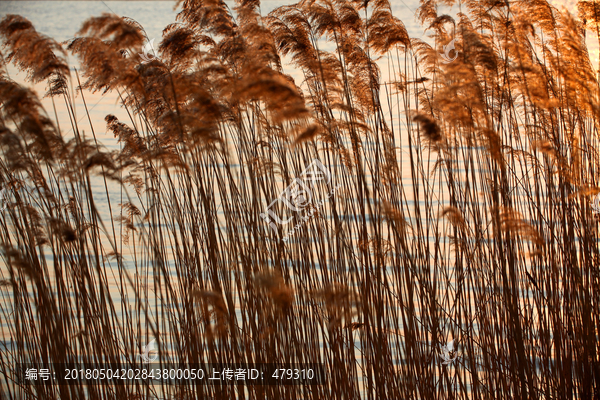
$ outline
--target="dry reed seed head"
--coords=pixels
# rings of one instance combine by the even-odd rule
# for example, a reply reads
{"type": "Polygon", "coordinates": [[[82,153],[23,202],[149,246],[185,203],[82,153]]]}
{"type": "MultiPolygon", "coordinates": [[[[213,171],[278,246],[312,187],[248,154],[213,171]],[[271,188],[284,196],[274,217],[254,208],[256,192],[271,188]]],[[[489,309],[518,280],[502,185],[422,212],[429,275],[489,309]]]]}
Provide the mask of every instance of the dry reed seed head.
{"type": "Polygon", "coordinates": [[[454,18],[449,15],[444,14],[436,17],[430,24],[426,30],[432,29],[436,30],[438,36],[442,36],[447,39],[448,35],[453,36],[455,32],[456,24],[454,18]],[[445,28],[448,23],[452,26],[452,32],[449,33],[445,28]]]}
{"type": "Polygon", "coordinates": [[[585,198],[594,197],[599,193],[600,193],[600,189],[599,187],[586,185],[582,185],[578,190],[568,196],[568,199],[571,200],[581,197],[585,198]]]}
{"type": "Polygon", "coordinates": [[[45,234],[46,222],[40,212],[34,205],[27,203],[18,204],[22,209],[29,219],[28,231],[31,235],[35,241],[36,245],[44,245],[48,243],[48,239],[45,234]]]}
{"type": "Polygon", "coordinates": [[[311,124],[301,131],[301,133],[296,136],[294,140],[294,145],[298,145],[304,142],[312,140],[320,134],[321,128],[319,124],[315,123],[311,124]]]}
{"type": "Polygon", "coordinates": [[[188,96],[188,103],[181,113],[181,121],[188,132],[194,141],[207,142],[221,141],[218,125],[222,120],[222,111],[224,106],[219,103],[218,99],[214,98],[211,93],[202,88],[198,87],[195,91],[188,96]]]}
{"type": "Polygon", "coordinates": [[[159,149],[153,149],[153,151],[161,151],[163,147],[172,150],[174,145],[180,142],[180,138],[181,132],[178,124],[179,120],[179,116],[175,110],[171,110],[169,109],[159,114],[155,120],[157,127],[162,134],[157,138],[160,144],[159,149]]]}
{"type": "Polygon", "coordinates": [[[322,289],[318,290],[312,292],[314,297],[318,299],[322,299],[327,305],[337,306],[341,304],[357,304],[358,297],[354,291],[349,288],[346,284],[342,283],[334,283],[327,286],[322,289]]]}
{"type": "Polygon", "coordinates": [[[438,0],[420,0],[420,7],[417,8],[415,15],[420,21],[421,25],[425,25],[425,23],[429,23],[429,24],[433,21],[438,17],[437,12],[437,6],[438,0]]]}
{"type": "Polygon", "coordinates": [[[359,240],[357,243],[358,248],[365,252],[368,252],[372,254],[376,254],[380,255],[382,254],[381,249],[381,242],[379,242],[374,238],[368,239],[370,238],[367,238],[363,240],[359,240]]]}
{"type": "Polygon", "coordinates": [[[125,184],[129,184],[134,190],[136,194],[136,195],[141,196],[145,191],[149,191],[146,187],[145,181],[139,176],[132,172],[130,172],[128,176],[123,179],[123,183],[125,184]]]}
{"type": "Polygon", "coordinates": [[[459,229],[465,234],[468,233],[468,226],[461,211],[458,208],[451,206],[444,208],[438,217],[438,219],[445,218],[454,226],[459,229]]]}
{"type": "Polygon", "coordinates": [[[541,140],[536,140],[531,143],[532,148],[539,151],[545,155],[549,156],[552,161],[558,161],[561,157],[558,151],[552,142],[548,140],[543,139],[541,140]]]}
{"type": "Polygon", "coordinates": [[[254,279],[257,286],[264,289],[277,306],[286,309],[290,308],[293,304],[294,300],[294,291],[292,287],[286,284],[280,272],[276,271],[264,271],[256,274],[254,279]]]}
{"type": "Polygon", "coordinates": [[[81,85],[83,89],[90,89],[92,92],[99,91],[106,93],[111,90],[119,88],[125,88],[137,94],[138,98],[143,98],[143,91],[139,73],[136,69],[138,63],[133,57],[129,58],[124,58],[121,53],[121,49],[114,44],[94,37],[80,37],[70,41],[67,48],[70,52],[79,58],[82,70],[82,76],[86,78],[85,82],[81,85]]]}
{"type": "Polygon", "coordinates": [[[596,1],[589,1],[579,0],[577,3],[578,15],[581,22],[582,35],[585,35],[585,29],[595,30],[597,26],[600,22],[600,4],[596,1]]]}
{"type": "Polygon", "coordinates": [[[413,121],[418,122],[423,134],[428,141],[432,143],[437,143],[442,140],[442,135],[439,126],[435,120],[431,116],[424,114],[420,113],[413,117],[413,121]]]}
{"type": "MultiPolygon", "coordinates": [[[[367,135],[372,132],[371,126],[365,123],[358,121],[351,121],[339,119],[332,119],[330,123],[331,128],[339,131],[344,132],[352,136],[352,133],[357,133],[367,135]]],[[[361,141],[360,137],[357,137],[358,142],[357,145],[360,146],[361,141]]]]}
{"type": "Polygon", "coordinates": [[[120,205],[123,211],[125,211],[127,215],[131,218],[141,216],[141,212],[133,203],[129,202],[120,205]]]}
{"type": "Polygon", "coordinates": [[[486,147],[492,159],[496,161],[503,169],[505,165],[505,160],[503,151],[502,151],[504,147],[502,143],[502,139],[498,133],[494,130],[488,129],[481,129],[482,136],[486,139],[486,147]]]}
{"type": "MultiPolygon", "coordinates": [[[[283,6],[276,9],[270,13],[266,20],[269,28],[273,35],[277,48],[283,57],[291,53],[292,57],[292,62],[295,66],[311,72],[313,77],[321,78],[321,73],[327,73],[329,65],[334,58],[339,64],[339,60],[334,57],[327,58],[323,56],[326,52],[321,52],[313,46],[311,39],[313,37],[311,24],[308,20],[307,14],[295,6],[283,6]],[[322,53],[320,58],[316,55],[322,53]]],[[[332,83],[328,77],[321,80],[328,85],[332,83]]]]}
{"type": "Polygon", "coordinates": [[[77,35],[94,37],[111,43],[115,48],[120,49],[140,48],[144,44],[144,40],[147,39],[140,25],[132,19],[120,17],[115,14],[104,13],[98,17],[93,17],[85,20],[77,35]]]}
{"type": "Polygon", "coordinates": [[[466,254],[467,254],[467,261],[470,261],[472,258],[472,253],[470,258],[468,252],[468,244],[463,238],[452,235],[448,235],[451,250],[453,251],[455,255],[466,254]]]}
{"type": "Polygon", "coordinates": [[[42,107],[40,101],[32,90],[24,87],[8,79],[0,79],[0,101],[2,101],[2,112],[6,119],[14,119],[18,121],[24,116],[26,116],[33,112],[39,112],[42,107]]]}
{"type": "Polygon", "coordinates": [[[208,304],[210,304],[214,307],[214,311],[222,314],[227,315],[228,313],[225,301],[222,294],[218,292],[208,290],[196,289],[192,291],[192,297],[199,300],[204,301],[208,304]]]}
{"type": "Polygon", "coordinates": [[[49,225],[52,231],[60,237],[64,241],[68,243],[76,241],[78,238],[76,231],[65,221],[61,219],[55,218],[49,218],[49,225]]]}
{"type": "Polygon", "coordinates": [[[345,328],[349,328],[352,331],[363,329],[367,326],[365,323],[357,322],[351,322],[346,325],[345,328]]]}
{"type": "Polygon", "coordinates": [[[68,95],[68,81],[64,76],[60,75],[55,75],[48,80],[48,89],[44,97],[51,97],[63,95],[68,95]]]}
{"type": "Polygon", "coordinates": [[[343,283],[335,283],[320,290],[313,291],[313,296],[323,302],[327,311],[326,315],[329,329],[338,329],[344,326],[343,321],[347,321],[346,325],[351,322],[354,317],[358,314],[358,308],[360,304],[357,294],[343,283]]]}
{"type": "Polygon", "coordinates": [[[104,118],[107,124],[107,128],[113,132],[115,138],[117,138],[119,143],[123,143],[123,148],[120,152],[129,157],[141,157],[148,150],[145,144],[145,140],[139,135],[139,133],[118,120],[114,115],[109,114],[104,118]]]}
{"type": "Polygon", "coordinates": [[[228,37],[234,35],[237,26],[231,13],[225,2],[221,0],[177,0],[177,6],[182,5],[182,11],[177,15],[177,19],[183,21],[195,31],[200,33],[204,32],[217,37],[228,37]]]}
{"type": "Polygon", "coordinates": [[[463,28],[461,26],[461,41],[456,44],[461,47],[455,50],[465,54],[465,57],[461,57],[459,61],[471,64],[474,69],[482,69],[488,73],[491,79],[496,79],[498,68],[500,61],[495,51],[494,44],[489,37],[483,35],[475,30],[463,28]]]}
{"type": "Polygon", "coordinates": [[[100,152],[96,152],[88,157],[85,161],[83,167],[87,171],[94,167],[99,166],[107,168],[109,170],[115,170],[114,164],[110,154],[100,152]]]}
{"type": "Polygon", "coordinates": [[[410,48],[410,38],[404,24],[397,18],[392,16],[391,11],[387,9],[376,9],[367,22],[367,26],[369,35],[367,44],[381,55],[383,55],[390,51],[393,47],[406,49],[410,48]]]}
{"type": "Polygon", "coordinates": [[[33,280],[38,280],[40,277],[40,275],[36,268],[22,255],[21,251],[15,248],[4,245],[4,253],[8,261],[9,266],[18,270],[25,274],[28,277],[33,280]]]}
{"type": "Polygon", "coordinates": [[[236,9],[238,8],[250,10],[254,12],[257,12],[260,7],[260,0],[236,0],[237,5],[236,9]]]}
{"type": "Polygon", "coordinates": [[[237,36],[243,38],[244,45],[246,48],[247,56],[254,64],[273,67],[278,70],[281,70],[281,61],[279,57],[272,33],[263,23],[263,17],[256,11],[260,1],[251,1],[239,2],[235,8],[236,16],[236,21],[239,21],[240,29],[236,30],[237,36]]]}
{"type": "Polygon", "coordinates": [[[383,213],[388,221],[392,221],[396,223],[402,234],[405,234],[408,229],[412,230],[412,228],[408,222],[407,222],[403,212],[395,208],[392,204],[385,200],[383,200],[381,204],[383,209],[383,213]]]}
{"type": "Polygon", "coordinates": [[[18,127],[18,132],[23,134],[22,139],[25,144],[25,149],[33,151],[33,154],[45,162],[52,162],[55,157],[55,153],[59,153],[63,149],[64,144],[53,123],[49,118],[44,115],[44,111],[38,98],[32,90],[21,86],[11,81],[0,79],[0,102],[2,105],[2,115],[5,119],[9,119],[16,123],[18,127]]]}
{"type": "MultiPolygon", "coordinates": [[[[217,334],[218,337],[224,338],[229,335],[229,324],[228,320],[229,314],[223,295],[220,292],[198,289],[192,290],[192,297],[200,301],[201,303],[201,310],[203,317],[208,321],[214,321],[217,334]],[[210,305],[212,309],[207,308],[210,305]]],[[[207,327],[207,338],[210,340],[214,340],[213,328],[209,325],[207,327]]]]}
{"type": "Polygon", "coordinates": [[[0,133],[0,144],[4,149],[5,162],[7,169],[16,173],[27,170],[30,165],[29,158],[21,144],[20,138],[5,127],[0,133]]]}
{"type": "Polygon", "coordinates": [[[519,212],[512,209],[504,207],[500,209],[500,226],[503,231],[514,233],[520,238],[524,240],[529,240],[537,246],[541,247],[545,246],[545,242],[539,233],[538,230],[525,220],[519,212]]]}
{"type": "Polygon", "coordinates": [[[286,121],[299,119],[309,117],[310,113],[305,106],[303,97],[299,92],[296,86],[290,82],[288,78],[272,70],[265,74],[244,76],[232,89],[236,90],[232,94],[234,100],[242,102],[253,102],[258,100],[263,102],[273,123],[277,124],[286,121]]]}
{"type": "Polygon", "coordinates": [[[216,44],[210,36],[198,34],[186,27],[179,24],[171,24],[164,29],[163,33],[164,37],[158,49],[167,64],[181,71],[189,69],[195,61],[193,60],[198,58],[202,55],[202,51],[198,47],[198,44],[208,48],[209,50],[214,48],[216,44]]]}
{"type": "Polygon", "coordinates": [[[11,61],[21,69],[27,71],[28,77],[32,82],[37,83],[51,77],[59,77],[64,80],[69,76],[69,68],[67,64],[65,51],[58,42],[41,34],[36,31],[31,22],[21,16],[9,14],[0,21],[0,34],[4,40],[4,47],[10,50],[6,60],[11,61]]]}

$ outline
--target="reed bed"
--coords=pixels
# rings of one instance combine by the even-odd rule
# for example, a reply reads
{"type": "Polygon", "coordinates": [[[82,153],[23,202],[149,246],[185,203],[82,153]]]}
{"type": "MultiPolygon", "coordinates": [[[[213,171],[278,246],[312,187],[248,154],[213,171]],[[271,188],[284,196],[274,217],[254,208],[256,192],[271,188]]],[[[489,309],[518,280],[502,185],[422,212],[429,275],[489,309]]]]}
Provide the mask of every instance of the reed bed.
{"type": "Polygon", "coordinates": [[[457,18],[441,14],[437,0],[422,0],[416,16],[431,35],[431,42],[411,38],[387,1],[305,0],[261,16],[259,1],[239,0],[231,10],[222,0],[179,0],[178,23],[165,28],[156,59],[142,64],[137,56],[148,37],[136,21],[108,14],[86,20],[75,40],[62,44],[40,34],[27,19],[11,14],[0,21],[4,60],[26,71],[32,83],[46,82],[54,110],[44,109],[37,94],[3,74],[0,78],[0,184],[9,193],[0,223],[3,263],[0,285],[3,347],[0,351],[0,399],[246,398],[251,399],[600,399],[598,218],[590,206],[598,188],[600,100],[598,78],[585,46],[585,34],[598,32],[594,2],[581,2],[578,18],[552,8],[545,0],[439,2],[460,9],[457,18]],[[327,378],[323,386],[218,386],[187,382],[177,385],[30,385],[17,380],[17,363],[132,362],[150,340],[156,340],[159,358],[187,363],[322,363],[327,378]],[[277,202],[272,211],[292,220],[273,229],[260,215],[317,158],[332,176],[310,188],[311,200],[323,203],[307,216],[277,202]],[[75,107],[90,91],[116,93],[130,118],[126,122],[108,114],[105,126],[119,140],[119,150],[105,148],[91,124],[76,124],[75,107]],[[458,57],[448,64],[439,56],[453,38],[458,57]],[[80,70],[72,71],[66,63],[67,51],[79,58],[80,70]],[[57,107],[69,109],[69,121],[56,121],[57,107]],[[455,354],[442,352],[453,339],[455,354]]]}

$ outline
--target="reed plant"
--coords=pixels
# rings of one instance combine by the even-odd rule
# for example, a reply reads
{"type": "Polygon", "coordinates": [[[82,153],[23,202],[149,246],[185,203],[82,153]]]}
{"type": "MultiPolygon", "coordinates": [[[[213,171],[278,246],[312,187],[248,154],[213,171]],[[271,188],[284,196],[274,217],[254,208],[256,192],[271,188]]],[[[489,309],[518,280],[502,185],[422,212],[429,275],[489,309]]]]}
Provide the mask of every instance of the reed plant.
{"type": "Polygon", "coordinates": [[[9,194],[0,220],[2,345],[0,352],[0,399],[246,398],[251,399],[600,399],[598,218],[591,205],[598,191],[600,100],[598,78],[586,48],[585,29],[595,25],[594,2],[581,2],[579,18],[554,8],[545,0],[486,1],[422,0],[416,15],[432,40],[411,39],[388,1],[304,0],[261,16],[259,0],[239,0],[231,10],[222,0],[178,0],[178,22],[165,28],[156,58],[144,64],[136,56],[148,38],[137,22],[108,13],[85,21],[76,38],[63,45],[37,32],[26,18],[8,14],[0,23],[4,59],[26,72],[31,83],[46,82],[54,110],[45,109],[36,93],[3,74],[0,78],[0,184],[9,194]],[[127,366],[151,339],[157,342],[159,359],[187,363],[321,363],[325,372],[325,385],[207,385],[189,381],[175,385],[129,382],[119,385],[32,385],[19,379],[18,363],[78,363],[81,359],[127,366]],[[331,175],[333,181],[312,187],[311,199],[325,199],[308,219],[277,202],[273,211],[292,220],[274,229],[260,216],[316,158],[331,175]],[[87,113],[87,124],[79,123],[75,111],[90,92],[115,93],[130,119],[105,116],[106,129],[118,139],[119,149],[106,148],[87,113]],[[458,57],[447,64],[440,55],[453,39],[458,57]],[[440,13],[449,4],[461,10],[456,18],[440,13]],[[68,68],[67,51],[78,58],[78,69],[68,68]],[[68,110],[68,121],[57,121],[59,107],[68,110]],[[281,233],[298,226],[285,241],[281,233]]]}

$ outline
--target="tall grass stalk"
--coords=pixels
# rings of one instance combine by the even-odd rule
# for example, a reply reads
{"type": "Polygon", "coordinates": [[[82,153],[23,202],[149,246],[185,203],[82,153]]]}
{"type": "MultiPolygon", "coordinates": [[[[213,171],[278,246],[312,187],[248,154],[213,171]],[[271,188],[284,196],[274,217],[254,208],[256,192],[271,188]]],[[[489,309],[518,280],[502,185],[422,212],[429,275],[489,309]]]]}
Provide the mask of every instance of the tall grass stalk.
{"type": "MultiPolygon", "coordinates": [[[[584,23],[542,1],[443,1],[461,7],[457,19],[439,13],[437,1],[423,0],[416,16],[431,35],[431,42],[411,38],[387,1],[305,0],[261,16],[258,1],[238,1],[232,11],[222,0],[179,1],[178,23],[165,28],[158,58],[146,63],[121,53],[138,54],[147,38],[136,21],[108,14],[86,20],[75,39],[63,45],[38,33],[27,19],[9,14],[0,23],[6,59],[27,73],[31,83],[46,82],[55,110],[64,106],[69,120],[53,121],[34,92],[3,74],[0,78],[0,185],[9,189],[8,205],[0,218],[2,346],[0,353],[0,399],[92,398],[409,399],[600,399],[598,223],[590,204],[598,190],[599,85],[584,42],[584,23]],[[127,366],[155,338],[161,359],[189,363],[322,363],[326,372],[325,386],[221,386],[193,383],[146,386],[134,381],[106,385],[32,386],[16,380],[18,362],[71,363],[82,359],[127,366]],[[275,211],[293,220],[275,232],[259,215],[316,158],[331,172],[334,183],[313,187],[313,199],[327,199],[306,221],[277,204],[275,211]],[[108,114],[105,126],[119,141],[119,150],[104,147],[85,102],[88,92],[114,92],[129,116],[128,122],[108,114]],[[455,38],[457,60],[444,64],[439,54],[455,38]],[[445,364],[441,349],[454,339],[457,359],[445,364]],[[66,62],[67,50],[78,58],[81,70],[74,76],[66,62]],[[79,95],[90,126],[76,122],[79,95]],[[300,222],[287,242],[281,236],[300,222]],[[340,188],[327,200],[334,184],[340,188]]],[[[581,13],[591,22],[593,7],[583,3],[581,13]]]]}

